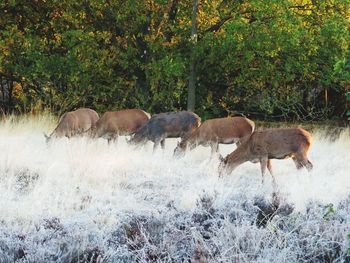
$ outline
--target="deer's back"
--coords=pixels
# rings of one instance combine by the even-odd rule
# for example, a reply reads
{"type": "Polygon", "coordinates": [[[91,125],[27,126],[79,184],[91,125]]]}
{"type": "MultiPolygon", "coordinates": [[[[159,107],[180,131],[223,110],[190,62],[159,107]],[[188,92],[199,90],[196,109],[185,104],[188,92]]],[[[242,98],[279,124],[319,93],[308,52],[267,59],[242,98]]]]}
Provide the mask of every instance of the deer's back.
{"type": "Polygon", "coordinates": [[[246,118],[242,117],[227,117],[225,118],[219,118],[207,120],[199,127],[199,136],[205,138],[213,140],[217,138],[219,139],[240,138],[244,137],[251,134],[254,129],[254,123],[250,120],[246,118]]]}
{"type": "Polygon", "coordinates": [[[171,112],[158,114],[151,118],[148,123],[148,129],[150,133],[154,135],[167,133],[167,137],[181,137],[185,134],[190,133],[194,130],[199,127],[200,123],[200,118],[193,112],[182,111],[180,112],[171,112]]]}
{"type": "Polygon", "coordinates": [[[152,140],[153,141],[160,138],[173,137],[181,137],[194,131],[200,124],[200,117],[192,112],[184,111],[179,112],[170,112],[157,114],[152,116],[150,120],[138,130],[132,140],[136,142],[146,139],[152,140]]]}
{"type": "Polygon", "coordinates": [[[107,112],[102,115],[100,119],[96,124],[96,129],[102,129],[106,132],[116,132],[128,134],[133,133],[139,128],[146,123],[149,119],[149,114],[141,110],[137,109],[128,109],[126,110],[117,111],[111,112],[107,112]]]}
{"type": "Polygon", "coordinates": [[[307,151],[312,142],[312,137],[310,133],[305,130],[301,128],[279,128],[275,129],[270,129],[263,131],[257,131],[252,134],[249,143],[250,148],[253,153],[268,153],[271,158],[282,158],[299,151],[307,151]]]}
{"type": "Polygon", "coordinates": [[[69,113],[71,114],[69,115],[73,115],[75,116],[76,124],[77,127],[75,128],[81,129],[84,131],[86,131],[96,124],[99,118],[98,114],[94,110],[86,108],[82,108],[69,113]]]}

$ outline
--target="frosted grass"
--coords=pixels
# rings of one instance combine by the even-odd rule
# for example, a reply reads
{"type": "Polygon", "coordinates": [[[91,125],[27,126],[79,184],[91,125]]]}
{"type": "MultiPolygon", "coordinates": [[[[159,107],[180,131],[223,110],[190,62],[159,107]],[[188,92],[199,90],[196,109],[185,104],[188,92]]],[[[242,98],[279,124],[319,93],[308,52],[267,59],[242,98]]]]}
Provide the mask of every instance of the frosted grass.
{"type": "MultiPolygon", "coordinates": [[[[230,175],[219,180],[217,170],[219,158],[210,158],[210,148],[198,147],[179,160],[172,157],[177,140],[167,139],[165,152],[160,150],[153,154],[151,142],[141,149],[127,145],[123,136],[116,144],[108,145],[104,139],[92,140],[87,138],[59,139],[47,146],[42,132],[50,133],[54,126],[54,118],[46,116],[5,119],[0,124],[0,257],[2,262],[111,262],[163,262],[205,259],[210,262],[327,262],[327,255],[338,262],[346,262],[348,243],[346,236],[350,231],[350,153],[350,138],[349,129],[345,129],[335,141],[327,139],[322,130],[314,131],[314,143],[309,152],[309,158],[315,167],[310,174],[305,170],[297,171],[292,160],[273,160],[273,167],[279,189],[279,199],[282,204],[293,208],[286,215],[277,213],[262,227],[256,224],[260,207],[256,202],[273,202],[270,175],[261,186],[260,165],[245,162],[230,175]]],[[[220,151],[224,156],[232,151],[236,146],[220,146],[220,151]]]]}

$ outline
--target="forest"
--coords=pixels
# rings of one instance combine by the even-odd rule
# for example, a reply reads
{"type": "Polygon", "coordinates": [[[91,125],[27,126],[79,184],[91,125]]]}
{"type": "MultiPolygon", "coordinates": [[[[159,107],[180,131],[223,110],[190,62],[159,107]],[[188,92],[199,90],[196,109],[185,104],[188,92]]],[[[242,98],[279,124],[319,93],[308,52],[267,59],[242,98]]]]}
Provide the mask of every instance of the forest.
{"type": "Polygon", "coordinates": [[[257,119],[298,121],[329,120],[345,119],[348,108],[346,94],[350,89],[350,0],[120,0],[5,0],[0,3],[0,109],[4,113],[39,113],[47,111],[58,115],[80,107],[90,107],[100,112],[130,108],[140,108],[151,113],[192,109],[204,119],[240,114],[257,119]]]}

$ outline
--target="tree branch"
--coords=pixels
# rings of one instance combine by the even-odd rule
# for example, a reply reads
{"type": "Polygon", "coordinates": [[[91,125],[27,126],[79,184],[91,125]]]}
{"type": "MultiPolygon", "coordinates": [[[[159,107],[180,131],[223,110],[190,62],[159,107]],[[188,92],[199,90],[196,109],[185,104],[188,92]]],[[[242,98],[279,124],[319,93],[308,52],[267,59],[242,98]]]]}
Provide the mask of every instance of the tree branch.
{"type": "Polygon", "coordinates": [[[204,29],[204,33],[212,32],[216,32],[217,31],[229,20],[233,18],[233,16],[231,15],[229,15],[223,18],[218,22],[205,30],[204,29]]]}

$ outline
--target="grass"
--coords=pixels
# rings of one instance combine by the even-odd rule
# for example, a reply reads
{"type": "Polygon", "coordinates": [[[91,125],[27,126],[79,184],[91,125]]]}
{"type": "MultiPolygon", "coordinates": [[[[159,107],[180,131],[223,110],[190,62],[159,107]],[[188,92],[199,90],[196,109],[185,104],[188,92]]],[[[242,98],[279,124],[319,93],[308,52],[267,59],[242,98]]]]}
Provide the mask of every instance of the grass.
{"type": "MultiPolygon", "coordinates": [[[[103,139],[91,140],[86,138],[60,139],[47,146],[42,132],[49,133],[54,127],[56,119],[51,116],[23,116],[3,119],[0,124],[0,256],[1,262],[175,262],[206,260],[206,262],[347,262],[349,245],[350,205],[349,155],[350,139],[348,127],[330,136],[326,128],[315,128],[313,132],[315,139],[309,155],[315,167],[311,173],[296,170],[291,160],[273,161],[279,192],[273,196],[270,177],[262,186],[259,165],[248,163],[241,165],[232,175],[219,179],[217,175],[218,160],[209,158],[210,148],[198,147],[181,159],[173,159],[172,154],[176,144],[176,139],[167,139],[165,152],[160,150],[153,154],[151,143],[139,149],[128,146],[121,137],[117,145],[109,145],[103,139]]],[[[232,151],[234,146],[228,145],[220,148],[220,152],[224,155],[232,151]]]]}

